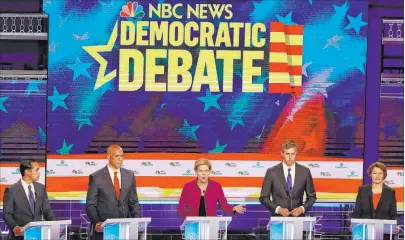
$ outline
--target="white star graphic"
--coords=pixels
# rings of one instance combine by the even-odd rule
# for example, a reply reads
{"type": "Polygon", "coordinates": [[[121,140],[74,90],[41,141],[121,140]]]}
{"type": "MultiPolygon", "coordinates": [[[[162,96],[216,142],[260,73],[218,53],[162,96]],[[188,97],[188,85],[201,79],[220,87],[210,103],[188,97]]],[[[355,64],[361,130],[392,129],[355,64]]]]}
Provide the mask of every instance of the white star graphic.
{"type": "Polygon", "coordinates": [[[344,38],[340,36],[334,36],[330,38],[329,38],[323,49],[325,49],[329,47],[330,46],[332,46],[336,48],[337,49],[339,49],[338,41],[339,41],[344,38]]]}

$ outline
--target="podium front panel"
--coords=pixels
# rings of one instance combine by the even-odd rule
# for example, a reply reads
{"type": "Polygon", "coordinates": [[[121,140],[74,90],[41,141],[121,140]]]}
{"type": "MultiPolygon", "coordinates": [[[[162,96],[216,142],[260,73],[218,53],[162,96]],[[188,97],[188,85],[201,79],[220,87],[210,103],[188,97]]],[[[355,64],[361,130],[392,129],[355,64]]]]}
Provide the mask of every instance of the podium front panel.
{"type": "Polygon", "coordinates": [[[32,227],[24,231],[24,239],[27,240],[34,240],[45,239],[46,237],[44,233],[43,235],[43,227],[38,226],[36,227],[32,227]]]}
{"type": "Polygon", "coordinates": [[[109,224],[105,226],[104,225],[103,234],[103,239],[105,240],[110,239],[108,240],[120,239],[120,224],[116,223],[118,224],[109,224]]]}
{"type": "Polygon", "coordinates": [[[270,230],[269,228],[270,234],[270,240],[281,240],[285,239],[285,224],[282,222],[275,222],[270,225],[270,230]]]}
{"type": "Polygon", "coordinates": [[[185,240],[195,240],[200,239],[200,224],[197,222],[193,222],[195,223],[190,223],[185,226],[185,233],[184,231],[185,236],[185,240]]]}

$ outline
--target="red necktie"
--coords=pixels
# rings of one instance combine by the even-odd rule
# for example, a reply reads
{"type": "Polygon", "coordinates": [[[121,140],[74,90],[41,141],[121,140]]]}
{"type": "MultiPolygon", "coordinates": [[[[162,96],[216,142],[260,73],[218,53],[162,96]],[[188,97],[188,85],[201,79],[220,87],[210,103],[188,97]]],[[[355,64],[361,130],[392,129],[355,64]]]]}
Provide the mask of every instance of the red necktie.
{"type": "Polygon", "coordinates": [[[120,192],[119,181],[117,176],[117,172],[114,172],[114,188],[116,195],[118,201],[120,198],[120,192]]]}

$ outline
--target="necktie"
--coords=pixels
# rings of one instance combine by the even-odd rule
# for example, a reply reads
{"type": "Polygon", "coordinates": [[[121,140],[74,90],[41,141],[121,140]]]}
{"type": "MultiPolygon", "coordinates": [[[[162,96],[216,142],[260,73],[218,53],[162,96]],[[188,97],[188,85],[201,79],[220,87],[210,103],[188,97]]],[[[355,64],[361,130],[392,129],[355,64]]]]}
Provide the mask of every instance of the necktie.
{"type": "Polygon", "coordinates": [[[291,192],[292,190],[292,181],[291,172],[291,168],[288,168],[287,184],[288,192],[291,192]]]}
{"type": "Polygon", "coordinates": [[[32,186],[30,185],[28,186],[29,194],[29,198],[30,208],[33,213],[35,213],[35,202],[34,195],[32,191],[32,186]]]}
{"type": "Polygon", "coordinates": [[[120,192],[119,181],[117,176],[117,172],[114,172],[114,188],[116,195],[118,201],[120,198],[120,192]]]}

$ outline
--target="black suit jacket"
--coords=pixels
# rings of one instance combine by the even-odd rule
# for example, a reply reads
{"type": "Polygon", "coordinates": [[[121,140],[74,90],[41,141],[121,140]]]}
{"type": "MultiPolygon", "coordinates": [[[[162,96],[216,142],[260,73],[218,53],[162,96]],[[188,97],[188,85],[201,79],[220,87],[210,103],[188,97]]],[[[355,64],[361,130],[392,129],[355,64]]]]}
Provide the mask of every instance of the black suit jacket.
{"type": "Polygon", "coordinates": [[[137,194],[135,177],[132,171],[122,168],[120,169],[121,177],[121,188],[120,199],[117,201],[112,180],[107,167],[107,166],[89,175],[89,183],[86,200],[86,212],[92,224],[92,228],[90,234],[90,238],[97,239],[102,239],[102,234],[94,232],[94,226],[99,222],[103,222],[108,219],[113,218],[140,218],[140,208],[137,194]]]}
{"type": "Polygon", "coordinates": [[[41,221],[41,215],[43,215],[44,219],[48,221],[52,221],[56,220],[50,205],[48,197],[44,185],[40,183],[35,182],[33,183],[35,191],[35,212],[32,212],[29,203],[28,199],[22,184],[21,180],[5,189],[3,204],[3,219],[10,231],[9,236],[10,239],[23,239],[23,237],[16,237],[14,234],[13,229],[17,226],[23,227],[30,222],[37,221],[41,221]]]}
{"type": "Polygon", "coordinates": [[[395,190],[384,184],[381,196],[377,207],[374,212],[374,208],[372,198],[372,185],[367,185],[361,186],[358,191],[358,196],[357,194],[355,209],[352,215],[352,218],[378,219],[386,219],[397,220],[397,203],[395,194],[395,190]]]}
{"type": "Polygon", "coordinates": [[[297,163],[295,169],[295,177],[293,187],[291,194],[288,193],[286,180],[284,174],[282,162],[281,163],[267,170],[263,183],[259,200],[263,206],[267,208],[275,216],[275,211],[278,206],[289,209],[290,211],[297,207],[303,206],[306,212],[312,207],[316,200],[316,194],[311,173],[308,168],[297,163]],[[303,205],[303,201],[304,191],[306,194],[306,200],[303,205]]]}

